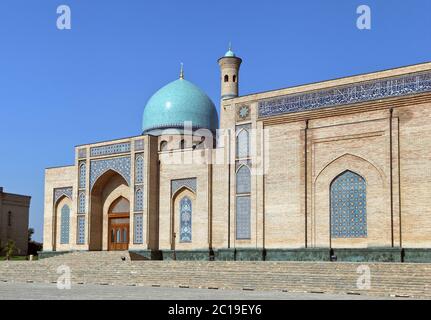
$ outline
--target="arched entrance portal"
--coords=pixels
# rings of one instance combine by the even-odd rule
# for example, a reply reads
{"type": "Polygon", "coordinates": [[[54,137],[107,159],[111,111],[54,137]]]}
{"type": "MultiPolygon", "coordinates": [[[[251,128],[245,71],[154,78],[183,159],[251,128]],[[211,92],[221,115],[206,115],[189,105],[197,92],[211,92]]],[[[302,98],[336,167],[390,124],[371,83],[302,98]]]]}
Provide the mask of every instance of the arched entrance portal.
{"type": "Polygon", "coordinates": [[[130,189],[125,179],[118,173],[112,170],[109,170],[98,178],[93,187],[91,193],[90,228],[89,244],[90,250],[96,251],[105,250],[127,250],[129,239],[129,222],[130,210],[129,205],[130,193],[130,189]],[[113,238],[111,233],[112,229],[111,227],[115,227],[115,233],[113,238]]]}
{"type": "Polygon", "coordinates": [[[111,206],[109,210],[108,217],[108,250],[127,250],[129,242],[130,215],[130,208],[129,201],[123,197],[119,197],[111,206]]]}

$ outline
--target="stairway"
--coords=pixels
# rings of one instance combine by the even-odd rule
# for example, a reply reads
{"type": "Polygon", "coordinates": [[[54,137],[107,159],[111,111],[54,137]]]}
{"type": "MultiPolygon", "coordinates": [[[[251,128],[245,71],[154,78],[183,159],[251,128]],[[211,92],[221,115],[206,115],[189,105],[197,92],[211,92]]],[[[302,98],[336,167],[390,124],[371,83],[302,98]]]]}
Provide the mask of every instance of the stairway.
{"type": "Polygon", "coordinates": [[[128,252],[76,252],[36,261],[20,261],[0,262],[0,281],[55,283],[60,275],[57,271],[58,267],[63,265],[70,267],[72,284],[103,284],[176,287],[253,290],[274,290],[292,292],[305,292],[385,296],[394,296],[420,298],[431,298],[431,264],[385,263],[298,262],[226,261],[131,261],[128,252]],[[360,265],[368,265],[371,275],[370,288],[362,290],[357,287],[357,282],[361,274],[357,272],[360,265]]]}

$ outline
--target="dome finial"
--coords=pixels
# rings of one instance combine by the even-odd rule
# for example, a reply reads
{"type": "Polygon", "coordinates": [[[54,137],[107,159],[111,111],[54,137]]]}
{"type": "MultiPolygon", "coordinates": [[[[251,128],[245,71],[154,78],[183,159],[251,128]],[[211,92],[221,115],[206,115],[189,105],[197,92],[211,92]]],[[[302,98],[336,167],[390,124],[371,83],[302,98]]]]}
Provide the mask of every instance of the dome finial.
{"type": "Polygon", "coordinates": [[[184,79],[184,66],[182,62],[181,64],[180,75],[180,79],[184,79]]]}
{"type": "Polygon", "coordinates": [[[230,40],[229,45],[229,51],[232,51],[232,43],[230,40]]]}

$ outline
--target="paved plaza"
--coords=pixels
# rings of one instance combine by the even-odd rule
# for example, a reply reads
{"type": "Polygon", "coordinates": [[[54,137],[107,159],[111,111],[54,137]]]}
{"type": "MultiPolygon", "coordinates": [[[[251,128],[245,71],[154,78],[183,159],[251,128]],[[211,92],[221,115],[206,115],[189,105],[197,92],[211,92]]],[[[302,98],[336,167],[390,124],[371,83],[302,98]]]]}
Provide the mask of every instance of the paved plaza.
{"type": "Polygon", "coordinates": [[[373,299],[394,299],[390,297],[375,297],[352,295],[345,295],[310,293],[284,292],[272,291],[256,291],[224,290],[202,289],[149,287],[133,286],[93,285],[89,284],[77,285],[72,285],[71,289],[67,290],[63,290],[57,289],[56,284],[26,283],[1,282],[0,285],[0,299],[3,300],[110,300],[273,300],[328,300],[373,299]]]}

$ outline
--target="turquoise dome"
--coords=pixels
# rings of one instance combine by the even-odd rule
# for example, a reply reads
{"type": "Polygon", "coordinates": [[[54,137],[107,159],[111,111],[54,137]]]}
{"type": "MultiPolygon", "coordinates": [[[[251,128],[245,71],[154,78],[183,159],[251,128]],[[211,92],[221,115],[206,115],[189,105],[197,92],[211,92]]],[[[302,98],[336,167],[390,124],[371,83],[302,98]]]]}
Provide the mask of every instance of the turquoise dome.
{"type": "Polygon", "coordinates": [[[174,128],[183,130],[185,121],[191,121],[193,129],[208,129],[214,132],[218,127],[218,117],[215,105],[207,95],[202,90],[192,83],[181,78],[168,84],[160,89],[150,98],[145,107],[143,114],[143,134],[155,134],[162,129],[169,129],[174,128]]]}

